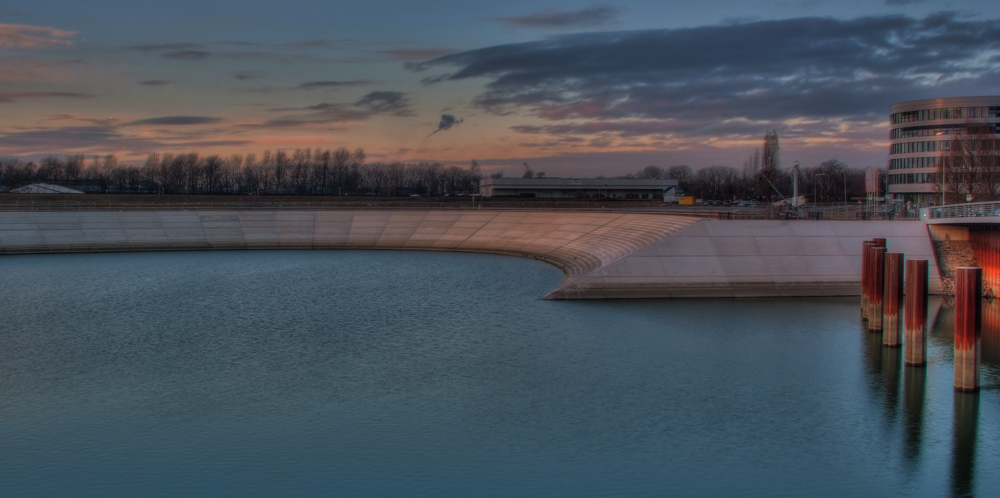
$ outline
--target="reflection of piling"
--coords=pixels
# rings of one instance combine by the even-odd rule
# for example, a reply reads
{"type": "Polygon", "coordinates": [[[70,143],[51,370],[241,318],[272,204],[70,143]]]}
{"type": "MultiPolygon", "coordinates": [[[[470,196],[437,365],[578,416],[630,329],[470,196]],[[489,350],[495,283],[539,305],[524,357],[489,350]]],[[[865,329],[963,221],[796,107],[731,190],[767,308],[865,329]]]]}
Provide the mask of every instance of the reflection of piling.
{"type": "Polygon", "coordinates": [[[951,480],[952,496],[974,496],[975,458],[979,405],[979,395],[972,393],[955,392],[954,397],[954,419],[951,480]]]}
{"type": "Polygon", "coordinates": [[[883,326],[882,322],[883,306],[884,280],[885,260],[886,248],[877,246],[869,249],[869,262],[871,279],[870,283],[868,331],[881,331],[883,326]]]}
{"type": "Polygon", "coordinates": [[[928,279],[928,260],[911,260],[904,263],[906,272],[905,281],[906,290],[905,295],[905,330],[904,359],[906,365],[926,365],[927,351],[928,279]]]}
{"type": "Polygon", "coordinates": [[[869,256],[869,248],[875,245],[874,241],[865,241],[864,240],[862,250],[861,283],[862,287],[861,296],[861,313],[862,319],[868,319],[868,301],[870,292],[869,285],[871,279],[869,273],[870,269],[869,256]]]}
{"type": "Polygon", "coordinates": [[[982,309],[982,269],[977,267],[963,267],[957,269],[955,285],[956,297],[955,303],[956,309],[955,329],[954,364],[955,371],[954,380],[955,389],[961,391],[976,391],[979,387],[979,382],[982,309]]]}
{"type": "Polygon", "coordinates": [[[902,319],[901,313],[904,296],[904,255],[900,253],[888,253],[885,255],[884,274],[883,319],[883,345],[889,347],[899,347],[902,343],[901,323],[902,319]]]}
{"type": "Polygon", "coordinates": [[[926,368],[919,368],[907,365],[904,369],[904,413],[905,435],[904,458],[911,463],[916,463],[919,459],[922,440],[922,435],[926,378],[926,368]]]}

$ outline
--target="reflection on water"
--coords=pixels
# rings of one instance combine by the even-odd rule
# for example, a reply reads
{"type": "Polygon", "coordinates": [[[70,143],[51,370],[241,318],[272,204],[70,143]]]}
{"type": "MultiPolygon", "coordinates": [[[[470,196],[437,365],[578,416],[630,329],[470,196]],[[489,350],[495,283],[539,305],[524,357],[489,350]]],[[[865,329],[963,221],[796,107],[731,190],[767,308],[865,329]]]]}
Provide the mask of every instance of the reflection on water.
{"type": "Polygon", "coordinates": [[[974,474],[975,468],[977,431],[979,412],[979,393],[959,392],[955,391],[954,396],[954,419],[951,481],[952,495],[958,497],[965,497],[974,496],[974,474]]]}
{"type": "Polygon", "coordinates": [[[923,431],[924,415],[924,407],[926,391],[926,366],[904,366],[904,428],[905,434],[903,455],[911,469],[916,468],[920,457],[923,431]]]}
{"type": "MultiPolygon", "coordinates": [[[[858,327],[862,340],[869,396],[881,410],[886,432],[893,432],[898,419],[899,395],[902,390],[902,455],[906,467],[911,474],[922,467],[922,455],[926,452],[928,371],[936,366],[949,370],[954,368],[953,361],[955,310],[953,301],[932,299],[929,306],[930,340],[935,350],[930,366],[901,366],[899,348],[883,347],[881,334],[868,332],[865,327],[858,327]],[[900,391],[900,375],[904,384],[900,391]]],[[[957,497],[976,496],[977,460],[977,441],[981,441],[979,420],[981,393],[953,392],[952,397],[949,483],[951,495],[957,497]]],[[[995,372],[1000,365],[1000,300],[992,300],[983,304],[982,353],[984,371],[995,372]]],[[[939,387],[950,388],[950,382],[939,382],[939,387]]],[[[946,371],[941,380],[948,380],[946,371]]]]}
{"type": "Polygon", "coordinates": [[[900,389],[900,369],[902,357],[900,348],[883,346],[882,334],[878,332],[867,332],[863,334],[864,340],[864,351],[869,379],[868,385],[871,394],[881,406],[884,422],[889,430],[897,423],[900,389]]]}
{"type": "Polygon", "coordinates": [[[0,257],[0,496],[760,496],[944,496],[1000,488],[1000,400],[997,331],[984,330],[984,390],[970,399],[953,396],[949,310],[932,307],[927,367],[902,367],[899,348],[883,348],[880,334],[864,331],[855,298],[704,300],[545,301],[538,299],[562,279],[558,271],[539,262],[484,255],[372,252],[243,252],[0,257]]]}

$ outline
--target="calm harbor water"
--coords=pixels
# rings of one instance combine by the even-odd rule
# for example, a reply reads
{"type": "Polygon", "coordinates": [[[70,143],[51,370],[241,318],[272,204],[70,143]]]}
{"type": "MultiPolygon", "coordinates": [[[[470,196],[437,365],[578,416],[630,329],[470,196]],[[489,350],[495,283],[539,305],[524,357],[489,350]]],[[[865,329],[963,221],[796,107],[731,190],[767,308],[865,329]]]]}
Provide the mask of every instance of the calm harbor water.
{"type": "Polygon", "coordinates": [[[562,280],[560,272],[542,263],[499,256],[410,252],[288,251],[30,256],[0,257],[0,496],[828,496],[990,496],[1000,486],[1000,331],[984,334],[983,392],[973,396],[952,392],[951,310],[933,305],[928,368],[903,368],[900,350],[882,349],[879,336],[861,330],[857,299],[803,299],[565,302],[538,299],[562,280]]]}

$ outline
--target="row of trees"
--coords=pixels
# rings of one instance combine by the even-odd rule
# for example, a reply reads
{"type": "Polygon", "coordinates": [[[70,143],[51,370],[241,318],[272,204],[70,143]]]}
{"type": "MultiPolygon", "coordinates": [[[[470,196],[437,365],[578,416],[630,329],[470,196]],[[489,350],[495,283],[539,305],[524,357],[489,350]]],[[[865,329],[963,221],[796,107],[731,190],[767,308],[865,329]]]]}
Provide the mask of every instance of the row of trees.
{"type": "Polygon", "coordinates": [[[36,163],[13,160],[0,160],[0,177],[2,185],[9,188],[35,182],[55,183],[90,192],[122,193],[304,195],[439,195],[477,191],[481,175],[478,164],[474,161],[467,168],[431,163],[366,163],[364,151],[341,148],[334,151],[302,149],[290,153],[265,151],[263,155],[201,156],[197,154],[151,154],[142,166],[123,164],[113,155],[95,157],[88,163],[81,154],[60,158],[53,156],[36,163]]]}
{"type": "MultiPolygon", "coordinates": [[[[151,154],[142,166],[122,164],[113,154],[88,160],[81,154],[62,158],[51,156],[36,163],[0,158],[0,186],[10,188],[36,182],[55,183],[90,192],[190,194],[327,195],[439,195],[477,192],[482,173],[475,160],[466,168],[432,163],[366,163],[364,150],[341,148],[334,150],[300,149],[290,153],[265,151],[263,155],[201,156],[197,154],[151,154]]],[[[768,130],[762,148],[756,149],[740,168],[718,165],[697,170],[685,165],[667,167],[649,166],[626,177],[676,179],[687,193],[706,199],[776,199],[778,190],[787,197],[792,193],[794,170],[780,167],[778,133],[768,130]]],[[[935,177],[939,192],[943,192],[948,203],[1000,199],[1000,141],[993,126],[970,125],[943,144],[942,175],[935,177]]],[[[816,194],[820,200],[834,201],[865,196],[865,169],[849,167],[835,158],[814,166],[801,168],[799,179],[800,194],[816,194]]],[[[545,176],[524,164],[524,178],[540,178],[545,176]]]]}
{"type": "MultiPolygon", "coordinates": [[[[717,165],[695,170],[685,164],[663,168],[656,166],[649,166],[628,177],[644,178],[676,179],[687,194],[708,200],[745,199],[775,200],[779,191],[788,198],[793,193],[794,173],[793,169],[782,169],[780,162],[780,146],[777,133],[770,129],[765,135],[763,147],[755,150],[740,169],[729,166],[717,165]]],[[[800,195],[814,193],[822,200],[841,200],[845,198],[865,196],[865,169],[849,167],[839,160],[831,159],[811,167],[801,168],[799,180],[800,195]]]]}
{"type": "MultiPolygon", "coordinates": [[[[686,193],[706,200],[747,199],[771,199],[778,196],[772,187],[762,179],[759,167],[755,168],[752,159],[742,169],[721,165],[709,166],[696,171],[685,164],[663,168],[656,166],[649,166],[630,176],[636,178],[654,178],[677,179],[686,193]]],[[[844,199],[844,193],[849,198],[865,196],[865,169],[851,168],[837,159],[831,159],[814,166],[802,168],[799,180],[799,195],[815,193],[823,201],[835,201],[844,199]]],[[[793,190],[793,171],[777,169],[764,175],[785,197],[790,197],[793,190]]]]}

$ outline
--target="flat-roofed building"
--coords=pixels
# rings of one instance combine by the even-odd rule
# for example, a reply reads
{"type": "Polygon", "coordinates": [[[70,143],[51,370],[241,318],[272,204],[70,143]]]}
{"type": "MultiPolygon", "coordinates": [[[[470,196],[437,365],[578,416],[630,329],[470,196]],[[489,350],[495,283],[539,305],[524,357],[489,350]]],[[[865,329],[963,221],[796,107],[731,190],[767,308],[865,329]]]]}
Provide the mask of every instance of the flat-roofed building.
{"type": "Polygon", "coordinates": [[[480,193],[487,197],[501,197],[505,196],[516,197],[553,198],[599,199],[601,198],[645,200],[673,200],[677,193],[678,181],[670,179],[610,179],[588,178],[487,178],[480,180],[480,193]]]}
{"type": "Polygon", "coordinates": [[[929,99],[895,103],[891,108],[891,141],[888,165],[888,193],[895,198],[922,204],[941,202],[941,166],[951,144],[953,136],[972,126],[989,126],[995,133],[1000,132],[1000,96],[982,96],[929,99]]]}

